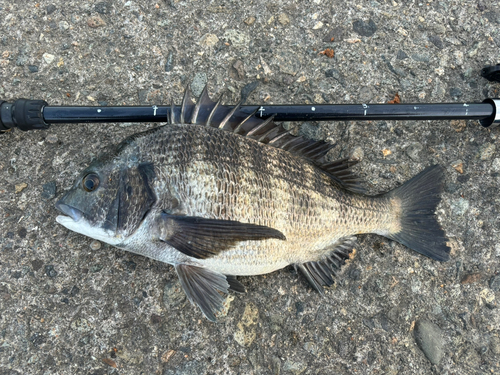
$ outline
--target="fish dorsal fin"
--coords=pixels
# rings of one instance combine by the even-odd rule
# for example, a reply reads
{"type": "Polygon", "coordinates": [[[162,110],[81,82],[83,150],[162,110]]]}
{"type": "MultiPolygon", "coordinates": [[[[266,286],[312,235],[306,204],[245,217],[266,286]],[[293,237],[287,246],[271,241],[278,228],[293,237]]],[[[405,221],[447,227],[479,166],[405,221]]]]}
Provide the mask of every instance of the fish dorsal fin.
{"type": "Polygon", "coordinates": [[[212,101],[209,96],[206,85],[195,104],[187,87],[181,107],[181,113],[177,116],[170,115],[175,120],[180,119],[180,124],[192,124],[208,126],[239,134],[271,146],[285,150],[310,160],[319,168],[326,172],[337,182],[346,189],[357,192],[362,192],[359,181],[349,169],[352,164],[346,159],[342,159],[332,162],[326,162],[323,157],[336,145],[327,142],[308,139],[302,136],[295,136],[280,125],[275,124],[272,117],[265,119],[254,116],[258,111],[258,105],[252,113],[240,109],[241,102],[234,106],[222,105],[220,99],[216,102],[212,101]]]}
{"type": "Polygon", "coordinates": [[[356,240],[356,237],[345,237],[338,240],[333,246],[332,250],[327,257],[318,261],[309,262],[295,265],[296,268],[300,269],[309,282],[320,294],[324,294],[323,286],[331,286],[334,282],[333,276],[334,277],[348,258],[351,251],[356,240]]]}

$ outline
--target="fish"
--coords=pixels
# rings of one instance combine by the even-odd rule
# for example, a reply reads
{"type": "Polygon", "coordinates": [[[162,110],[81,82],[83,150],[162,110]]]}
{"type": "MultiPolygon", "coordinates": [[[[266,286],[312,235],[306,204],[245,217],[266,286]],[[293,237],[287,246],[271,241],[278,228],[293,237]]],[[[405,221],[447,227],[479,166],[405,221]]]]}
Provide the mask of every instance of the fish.
{"type": "Polygon", "coordinates": [[[349,258],[355,245],[356,235],[370,233],[384,236],[436,261],[449,260],[448,239],[437,218],[436,210],[441,200],[445,176],[443,166],[431,165],[405,183],[388,192],[376,195],[367,195],[361,181],[352,171],[352,161],[346,158],[328,162],[327,153],[336,145],[293,135],[270,117],[263,119],[257,115],[258,107],[252,112],[244,111],[240,102],[234,106],[221,105],[221,99],[213,102],[206,87],[196,101],[187,88],[180,108],[172,104],[168,123],[130,136],[93,161],[81,172],[71,188],[56,202],[56,208],[63,214],[56,217],[57,222],[70,230],[130,252],[172,265],[190,302],[199,307],[206,318],[215,322],[222,311],[226,293],[245,293],[245,288],[236,277],[267,274],[291,265],[302,273],[315,290],[321,293],[335,282],[335,277],[349,258]]]}

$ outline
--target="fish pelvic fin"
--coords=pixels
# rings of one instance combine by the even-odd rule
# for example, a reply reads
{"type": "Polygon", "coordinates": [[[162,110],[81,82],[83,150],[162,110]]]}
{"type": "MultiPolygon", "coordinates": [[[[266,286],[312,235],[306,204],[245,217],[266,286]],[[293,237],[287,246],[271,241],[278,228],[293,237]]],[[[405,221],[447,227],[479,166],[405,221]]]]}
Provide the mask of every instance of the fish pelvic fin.
{"type": "Polygon", "coordinates": [[[244,286],[237,281],[235,276],[226,276],[217,272],[204,268],[196,266],[184,264],[177,264],[175,267],[177,273],[182,287],[191,303],[199,307],[207,319],[214,322],[218,321],[216,316],[224,310],[224,294],[227,294],[229,290],[234,290],[241,293],[245,292],[244,286]]]}
{"type": "Polygon", "coordinates": [[[348,237],[342,238],[333,245],[332,250],[328,256],[318,261],[309,262],[295,265],[295,268],[300,270],[314,289],[318,291],[322,295],[324,295],[324,291],[323,286],[331,286],[334,282],[334,277],[336,277],[341,268],[349,257],[350,252],[351,252],[356,241],[356,237],[348,237]]]}
{"type": "Polygon", "coordinates": [[[416,251],[421,254],[438,261],[447,261],[449,258],[450,248],[447,244],[448,240],[435,215],[435,211],[441,200],[441,194],[443,190],[444,180],[444,168],[438,165],[435,165],[427,168],[419,174],[401,186],[385,194],[386,197],[399,200],[401,206],[399,231],[395,233],[384,233],[383,235],[404,245],[416,251]]]}

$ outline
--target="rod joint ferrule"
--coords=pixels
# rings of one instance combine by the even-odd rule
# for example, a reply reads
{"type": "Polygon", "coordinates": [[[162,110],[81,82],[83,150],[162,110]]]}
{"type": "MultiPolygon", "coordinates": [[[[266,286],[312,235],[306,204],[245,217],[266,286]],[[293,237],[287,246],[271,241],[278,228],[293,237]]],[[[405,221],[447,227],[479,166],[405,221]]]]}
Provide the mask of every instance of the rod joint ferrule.
{"type": "Polygon", "coordinates": [[[493,107],[493,111],[492,115],[479,121],[482,126],[486,128],[494,128],[500,125],[500,100],[499,98],[491,99],[493,98],[488,98],[483,101],[483,103],[488,103],[492,105],[493,107]]]}

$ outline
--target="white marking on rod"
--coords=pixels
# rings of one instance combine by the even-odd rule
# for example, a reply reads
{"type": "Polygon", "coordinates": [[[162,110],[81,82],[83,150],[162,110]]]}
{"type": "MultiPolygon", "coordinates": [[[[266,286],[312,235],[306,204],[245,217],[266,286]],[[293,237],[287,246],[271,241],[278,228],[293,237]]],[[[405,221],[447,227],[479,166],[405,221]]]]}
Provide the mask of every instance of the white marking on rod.
{"type": "Polygon", "coordinates": [[[315,107],[311,107],[311,110],[314,111],[317,109],[315,107]]]}
{"type": "Polygon", "coordinates": [[[364,109],[364,116],[368,115],[367,114],[367,110],[369,107],[368,105],[363,103],[362,105],[364,109]]]}
{"type": "Polygon", "coordinates": [[[262,119],[263,115],[263,111],[265,111],[264,107],[261,106],[258,111],[260,112],[260,116],[262,119]]]}
{"type": "Polygon", "coordinates": [[[469,107],[469,104],[465,103],[462,105],[465,107],[469,107]]]}
{"type": "Polygon", "coordinates": [[[152,108],[153,108],[154,112],[154,116],[156,116],[156,112],[158,108],[155,104],[152,108]]]}
{"type": "Polygon", "coordinates": [[[97,112],[100,113],[103,111],[101,109],[97,109],[97,112]]]}
{"type": "Polygon", "coordinates": [[[414,110],[418,110],[419,108],[420,107],[414,106],[414,110]]]}

